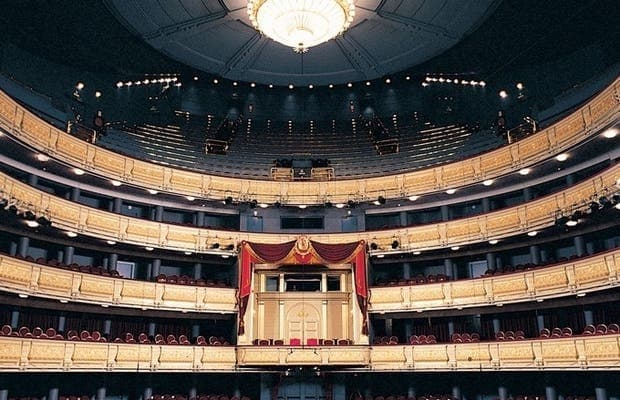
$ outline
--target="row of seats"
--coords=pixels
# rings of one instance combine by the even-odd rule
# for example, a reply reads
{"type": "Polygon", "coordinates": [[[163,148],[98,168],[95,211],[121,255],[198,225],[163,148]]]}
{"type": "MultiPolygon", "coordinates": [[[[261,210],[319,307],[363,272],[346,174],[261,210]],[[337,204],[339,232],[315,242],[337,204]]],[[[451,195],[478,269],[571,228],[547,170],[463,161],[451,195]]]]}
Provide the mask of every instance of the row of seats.
{"type": "MultiPolygon", "coordinates": [[[[305,345],[312,346],[336,346],[334,345],[342,346],[351,345],[352,343],[351,339],[347,339],[339,338],[341,339],[315,338],[307,338],[305,345]]],[[[278,339],[266,338],[264,339],[254,339],[253,344],[260,346],[282,346],[286,345],[285,340],[283,339],[278,339]]],[[[290,338],[288,345],[291,346],[302,346],[303,344],[302,339],[298,338],[290,338]]]]}
{"type": "Polygon", "coordinates": [[[612,323],[608,325],[604,324],[605,323],[601,323],[596,325],[589,324],[584,328],[583,335],[599,335],[612,334],[616,334],[620,333],[620,325],[616,323],[612,323]]]}
{"type": "Polygon", "coordinates": [[[464,332],[466,333],[453,333],[450,338],[451,343],[467,343],[478,342],[480,341],[480,337],[479,333],[475,332],[474,333],[470,333],[464,332]]]}
{"type": "Polygon", "coordinates": [[[485,271],[484,276],[500,275],[508,273],[525,271],[548,266],[555,264],[562,263],[572,260],[588,257],[591,255],[586,253],[581,256],[576,255],[576,254],[569,257],[561,257],[556,260],[552,258],[544,262],[539,263],[535,264],[535,263],[518,264],[514,266],[508,265],[503,266],[501,270],[489,270],[485,271]]]}
{"type": "Polygon", "coordinates": [[[418,274],[415,278],[409,279],[401,279],[379,280],[377,281],[376,286],[380,287],[387,286],[407,286],[430,283],[444,282],[450,279],[447,275],[443,274],[431,274],[427,276],[422,274],[418,274]]]}
{"type": "MultiPolygon", "coordinates": [[[[7,324],[0,327],[0,336],[8,336],[39,339],[67,340],[72,341],[101,342],[107,342],[108,340],[105,335],[96,330],[91,331],[83,330],[79,332],[75,330],[70,330],[64,335],[52,328],[43,329],[37,326],[31,330],[27,327],[23,326],[14,331],[11,326],[7,324]]],[[[142,344],[181,345],[197,345],[202,346],[211,345],[215,346],[222,345],[230,345],[229,341],[222,337],[210,336],[207,338],[201,335],[192,340],[183,334],[177,336],[173,334],[164,335],[160,334],[150,336],[145,333],[141,333],[134,337],[132,333],[126,332],[111,341],[115,343],[142,344]]]]}
{"type": "Polygon", "coordinates": [[[220,280],[206,279],[201,278],[197,279],[192,278],[186,275],[176,276],[178,275],[171,275],[159,274],[156,278],[156,282],[161,283],[175,284],[184,285],[196,286],[219,287],[230,287],[232,286],[228,283],[220,280]]]}
{"type": "Polygon", "coordinates": [[[194,396],[190,397],[180,394],[154,394],[146,400],[250,400],[250,397],[246,396],[237,396],[233,395],[231,396],[224,394],[201,394],[194,396]]]}
{"type": "Polygon", "coordinates": [[[513,330],[501,331],[501,330],[495,333],[495,340],[500,341],[515,341],[526,340],[525,335],[523,331],[521,330],[511,331],[513,330]]]}
{"type": "Polygon", "coordinates": [[[363,397],[358,391],[350,398],[353,400],[457,400],[455,397],[449,394],[424,394],[415,396],[397,395],[387,395],[367,396],[363,397]]]}

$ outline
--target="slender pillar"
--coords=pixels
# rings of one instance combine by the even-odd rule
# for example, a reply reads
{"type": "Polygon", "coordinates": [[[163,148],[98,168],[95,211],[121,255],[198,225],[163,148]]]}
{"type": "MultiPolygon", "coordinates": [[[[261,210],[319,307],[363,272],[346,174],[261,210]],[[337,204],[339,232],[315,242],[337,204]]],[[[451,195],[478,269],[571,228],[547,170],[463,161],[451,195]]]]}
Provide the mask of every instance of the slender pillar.
{"type": "Polygon", "coordinates": [[[557,392],[555,387],[549,385],[545,387],[545,396],[546,400],[558,400],[557,392]]]}
{"type": "Polygon", "coordinates": [[[545,249],[540,249],[540,259],[541,263],[545,263],[548,262],[549,258],[548,255],[548,251],[545,249]]]}
{"type": "Polygon", "coordinates": [[[583,256],[586,252],[585,240],[584,240],[583,236],[575,236],[573,239],[576,255],[579,257],[583,256]]]}
{"type": "Polygon", "coordinates": [[[155,221],[159,222],[163,221],[163,215],[164,211],[163,206],[159,205],[158,204],[155,208],[155,215],[154,217],[155,221]]]}
{"type": "Polygon", "coordinates": [[[452,387],[452,395],[453,399],[460,400],[461,400],[462,396],[461,395],[461,388],[458,386],[456,385],[452,387]]]}
{"type": "Polygon", "coordinates": [[[53,387],[49,389],[48,393],[47,400],[58,400],[59,394],[59,390],[57,387],[53,387]]]}
{"type": "Polygon", "coordinates": [[[191,334],[193,338],[195,338],[200,335],[200,325],[198,324],[193,324],[192,327],[191,334]]]}
{"type": "Polygon", "coordinates": [[[404,326],[405,334],[405,340],[408,341],[410,336],[413,334],[413,324],[412,320],[405,320],[404,326]]]}
{"type": "Polygon", "coordinates": [[[608,396],[607,391],[605,387],[595,387],[595,394],[596,400],[608,400],[608,396]]]}
{"type": "Polygon", "coordinates": [[[38,176],[33,174],[30,174],[28,177],[28,184],[31,186],[36,186],[38,183],[38,176]]]}
{"type": "Polygon", "coordinates": [[[490,199],[487,197],[483,198],[482,198],[481,202],[482,208],[483,213],[487,213],[491,211],[490,199]]]}
{"type": "Polygon", "coordinates": [[[450,278],[454,278],[454,273],[453,269],[454,269],[453,263],[451,259],[444,259],[444,264],[445,274],[450,278]]]}
{"type": "Polygon", "coordinates": [[[403,264],[403,278],[406,279],[410,279],[411,277],[411,263],[406,262],[404,263],[403,264]]]}
{"type": "Polygon", "coordinates": [[[0,400],[8,400],[8,390],[6,389],[0,389],[0,400]]]}
{"type": "Polygon", "coordinates": [[[530,188],[528,187],[527,187],[523,189],[523,197],[525,202],[532,200],[532,193],[530,188]]]}
{"type": "Polygon", "coordinates": [[[75,250],[73,246],[66,246],[65,249],[64,253],[63,262],[68,265],[69,265],[72,263],[73,263],[74,254],[74,250],[75,250]]]}
{"type": "Polygon", "coordinates": [[[198,211],[196,214],[196,225],[200,227],[204,226],[205,224],[205,212],[203,211],[198,211]]]}
{"type": "Polygon", "coordinates": [[[194,279],[201,279],[202,277],[202,264],[200,263],[195,263],[194,266],[194,279]]]}
{"type": "Polygon", "coordinates": [[[544,319],[544,315],[539,314],[536,316],[537,324],[537,328],[539,332],[543,329],[545,328],[544,319]]]}
{"type": "Polygon", "coordinates": [[[492,322],[493,328],[494,333],[496,333],[500,331],[501,330],[501,326],[500,321],[498,318],[493,318],[492,322]]]}
{"type": "Polygon", "coordinates": [[[393,321],[391,318],[387,318],[385,319],[385,323],[386,335],[388,336],[392,336],[393,330],[393,321]]]}
{"type": "Polygon", "coordinates": [[[111,331],[111,326],[112,322],[111,319],[105,319],[104,322],[103,333],[106,335],[110,335],[111,331]]]}
{"type": "Polygon", "coordinates": [[[498,396],[499,400],[507,400],[508,398],[508,390],[505,386],[502,386],[498,387],[498,396]]]}
{"type": "Polygon", "coordinates": [[[537,245],[533,245],[529,247],[530,255],[530,259],[531,263],[535,264],[539,264],[540,262],[540,257],[539,248],[537,245]]]}
{"type": "Polygon", "coordinates": [[[143,391],[143,400],[148,400],[152,398],[153,392],[151,387],[145,387],[143,391]]]}
{"type": "Polygon", "coordinates": [[[11,326],[13,329],[17,329],[18,328],[19,320],[19,311],[15,309],[11,311],[11,326]]]}
{"type": "Polygon", "coordinates": [[[105,400],[106,398],[106,387],[101,387],[99,388],[98,388],[96,393],[95,400],[105,400]]]}
{"type": "Polygon", "coordinates": [[[17,254],[22,257],[24,257],[27,255],[29,246],[29,238],[27,237],[23,237],[23,236],[19,238],[17,254]]]}
{"type": "Polygon", "coordinates": [[[399,220],[400,226],[404,227],[408,225],[407,214],[408,213],[404,211],[399,213],[399,220]]]}
{"type": "Polygon", "coordinates": [[[479,314],[477,314],[472,317],[472,323],[473,331],[479,333],[480,333],[481,329],[481,315],[479,314]]]}
{"type": "Polygon", "coordinates": [[[156,277],[160,274],[161,266],[161,259],[157,258],[152,260],[152,277],[156,277]]]}
{"type": "Polygon", "coordinates": [[[64,314],[60,314],[58,320],[58,325],[57,329],[59,332],[63,332],[65,331],[66,321],[66,317],[64,314]]]}
{"type": "Polygon", "coordinates": [[[272,381],[271,376],[268,374],[261,374],[260,377],[260,399],[258,400],[272,400],[272,395],[271,391],[272,381]]]}
{"type": "Polygon", "coordinates": [[[594,324],[593,311],[590,309],[584,309],[584,316],[585,324],[588,325],[592,325],[594,324]]]}
{"type": "Polygon", "coordinates": [[[448,334],[450,338],[455,332],[454,323],[453,321],[449,321],[448,324],[448,334]]]}
{"type": "Polygon", "coordinates": [[[569,174],[567,175],[566,176],[566,184],[567,186],[571,186],[574,185],[575,181],[575,178],[573,174],[569,174]]]}
{"type": "Polygon", "coordinates": [[[440,210],[442,221],[448,221],[449,219],[449,209],[447,205],[442,205],[441,207],[440,205],[440,210]]]}
{"type": "Polygon", "coordinates": [[[156,332],[156,323],[154,322],[149,322],[148,325],[148,335],[151,336],[155,336],[156,332]]]}
{"type": "Polygon", "coordinates": [[[108,270],[113,271],[113,270],[117,270],[118,254],[116,253],[110,253],[108,257],[108,270]]]}
{"type": "Polygon", "coordinates": [[[488,253],[486,254],[487,268],[489,270],[494,271],[497,269],[496,262],[496,257],[494,253],[488,253]]]}
{"type": "Polygon", "coordinates": [[[74,202],[78,202],[80,197],[80,189],[77,187],[73,187],[71,190],[70,200],[74,202]]]}
{"type": "Polygon", "coordinates": [[[332,384],[332,400],[346,400],[345,374],[335,374],[332,384]]]}
{"type": "Polygon", "coordinates": [[[112,205],[112,212],[120,214],[122,210],[122,208],[123,200],[120,198],[114,198],[112,205]]]}
{"type": "Polygon", "coordinates": [[[17,242],[13,241],[11,241],[9,247],[9,255],[11,256],[15,256],[18,252],[18,246],[17,242]]]}

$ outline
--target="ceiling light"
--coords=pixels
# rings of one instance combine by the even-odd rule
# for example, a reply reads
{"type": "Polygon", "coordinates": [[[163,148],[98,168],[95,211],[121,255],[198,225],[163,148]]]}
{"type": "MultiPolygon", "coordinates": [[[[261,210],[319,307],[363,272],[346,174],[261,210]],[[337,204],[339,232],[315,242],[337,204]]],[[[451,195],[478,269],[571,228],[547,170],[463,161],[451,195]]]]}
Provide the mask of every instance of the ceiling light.
{"type": "Polygon", "coordinates": [[[334,86],[333,84],[329,84],[328,86],[331,90],[334,86]]]}
{"type": "Polygon", "coordinates": [[[503,99],[508,97],[508,95],[506,91],[505,90],[501,90],[499,93],[499,96],[503,99]]]}
{"type": "Polygon", "coordinates": [[[35,228],[39,226],[39,223],[37,221],[33,220],[28,220],[24,222],[26,223],[26,225],[31,228],[35,228]]]}
{"type": "Polygon", "coordinates": [[[407,198],[411,201],[414,201],[418,200],[420,196],[414,195],[410,196],[407,198]]]}
{"type": "Polygon", "coordinates": [[[269,87],[271,89],[274,87],[273,84],[269,84],[268,88],[269,87]]]}
{"type": "Polygon", "coordinates": [[[535,231],[531,231],[527,233],[528,236],[533,237],[537,235],[538,233],[538,232],[534,230],[535,231]]]}
{"type": "Polygon", "coordinates": [[[78,82],[76,85],[76,87],[78,90],[82,90],[85,86],[83,82],[78,82]]]}
{"type": "Polygon", "coordinates": [[[194,201],[195,199],[195,197],[193,196],[186,196],[186,199],[189,201],[194,201]]]}
{"type": "Polygon", "coordinates": [[[453,246],[452,245],[451,250],[456,251],[460,249],[460,246],[453,246]]]}
{"type": "Polygon", "coordinates": [[[454,84],[459,84],[460,82],[460,80],[455,78],[453,81],[454,84]]]}
{"type": "Polygon", "coordinates": [[[68,302],[68,300],[64,299],[60,299],[59,302],[63,304],[67,304],[68,302]]]}
{"type": "Polygon", "coordinates": [[[529,168],[523,168],[519,170],[519,174],[524,176],[529,174],[531,171],[531,169],[529,168]]]}
{"type": "Polygon", "coordinates": [[[79,168],[74,168],[73,171],[75,174],[79,176],[84,175],[85,171],[79,168]]]}
{"type": "Polygon", "coordinates": [[[406,76],[405,78],[407,81],[411,79],[411,77],[410,76],[406,76]]]}
{"type": "Polygon", "coordinates": [[[158,194],[158,191],[154,189],[147,189],[147,192],[152,195],[154,195],[158,194]]]}
{"type": "Polygon", "coordinates": [[[518,90],[522,90],[524,87],[523,83],[520,82],[516,84],[516,87],[518,90]]]}
{"type": "Polygon", "coordinates": [[[491,239],[490,241],[489,239],[489,244],[494,245],[498,243],[499,241],[496,239],[491,239]]]}
{"type": "Polygon", "coordinates": [[[68,237],[73,238],[77,237],[79,235],[76,233],[71,231],[67,231],[66,234],[68,237]]]}
{"type": "Polygon", "coordinates": [[[27,298],[29,297],[28,294],[23,293],[19,293],[18,296],[18,297],[23,298],[27,298]]]}
{"type": "Polygon", "coordinates": [[[386,78],[385,81],[386,84],[390,84],[391,83],[391,79],[390,78],[386,78]]]}
{"type": "Polygon", "coordinates": [[[36,158],[38,161],[45,162],[49,161],[50,157],[44,154],[39,153],[39,154],[36,155],[36,158]]]}
{"type": "Polygon", "coordinates": [[[456,194],[456,189],[452,188],[447,190],[446,189],[446,193],[450,195],[454,194],[455,192],[456,194]]]}
{"type": "Polygon", "coordinates": [[[494,180],[492,179],[486,179],[488,180],[484,180],[483,183],[484,186],[491,186],[494,182],[494,180]]]}
{"type": "Polygon", "coordinates": [[[146,245],[145,250],[149,251],[153,251],[154,249],[153,247],[147,246],[146,245]]]}
{"type": "Polygon", "coordinates": [[[117,180],[111,180],[111,184],[116,187],[118,187],[122,185],[122,182],[121,182],[117,180]]]}
{"type": "Polygon", "coordinates": [[[567,160],[568,158],[568,154],[566,153],[561,153],[555,157],[557,161],[558,161],[562,162],[567,160]]]}
{"type": "Polygon", "coordinates": [[[297,52],[303,53],[309,48],[328,41],[349,28],[355,14],[354,0],[290,0],[286,1],[276,0],[249,0],[247,7],[248,16],[254,28],[258,30],[275,41],[292,48],[297,52]]]}
{"type": "Polygon", "coordinates": [[[105,242],[109,245],[116,245],[117,242],[112,240],[108,240],[105,242]]]}
{"type": "Polygon", "coordinates": [[[347,82],[347,87],[351,88],[353,85],[350,81],[348,84],[347,82]]]}
{"type": "Polygon", "coordinates": [[[570,217],[566,222],[566,226],[572,227],[577,225],[578,223],[578,219],[574,217],[570,217]]]}
{"type": "Polygon", "coordinates": [[[235,81],[231,84],[233,84],[233,86],[237,86],[238,84],[239,83],[235,81]]]}
{"type": "Polygon", "coordinates": [[[192,252],[190,251],[185,251],[184,254],[187,255],[192,255],[192,252]]]}
{"type": "Polygon", "coordinates": [[[341,209],[345,207],[345,204],[343,203],[339,203],[335,204],[335,206],[336,208],[341,209]]]}
{"type": "Polygon", "coordinates": [[[309,89],[313,89],[314,87],[311,83],[308,87],[309,89]]]}
{"type": "Polygon", "coordinates": [[[368,80],[366,83],[366,86],[370,86],[371,84],[370,80],[369,82],[368,80]]]}
{"type": "Polygon", "coordinates": [[[618,129],[616,128],[610,128],[603,132],[602,136],[606,137],[604,138],[610,138],[608,139],[614,138],[616,137],[618,133],[618,129]]]}
{"type": "Polygon", "coordinates": [[[413,254],[416,255],[420,255],[421,253],[421,251],[414,251],[413,254]]]}
{"type": "Polygon", "coordinates": [[[193,79],[194,81],[198,81],[199,77],[198,79],[198,76],[194,76],[193,79]]]}
{"type": "Polygon", "coordinates": [[[486,86],[486,82],[484,81],[480,81],[479,84],[480,86],[484,87],[486,86]]]}
{"type": "Polygon", "coordinates": [[[213,83],[216,84],[220,83],[219,82],[218,79],[213,79],[213,83]]]}
{"type": "Polygon", "coordinates": [[[267,208],[268,208],[268,204],[264,203],[259,203],[258,205],[259,207],[264,209],[267,208]]]}
{"type": "Polygon", "coordinates": [[[422,82],[421,85],[423,87],[427,87],[430,85],[426,82],[422,82]]]}
{"type": "Polygon", "coordinates": [[[129,81],[125,83],[126,84],[124,85],[129,87],[133,85],[134,84],[130,81],[129,81]]]}
{"type": "Polygon", "coordinates": [[[308,206],[304,204],[300,204],[299,206],[298,204],[298,208],[302,209],[306,209],[307,207],[308,206]]]}
{"type": "Polygon", "coordinates": [[[96,91],[95,93],[95,97],[98,98],[99,98],[103,95],[102,94],[100,91],[96,91]]]}
{"type": "Polygon", "coordinates": [[[120,81],[116,83],[116,87],[119,88],[120,88],[124,85],[122,81],[121,83],[120,81]]]}
{"type": "Polygon", "coordinates": [[[292,84],[290,84],[289,83],[288,88],[292,90],[293,88],[294,90],[294,85],[292,84]]]}

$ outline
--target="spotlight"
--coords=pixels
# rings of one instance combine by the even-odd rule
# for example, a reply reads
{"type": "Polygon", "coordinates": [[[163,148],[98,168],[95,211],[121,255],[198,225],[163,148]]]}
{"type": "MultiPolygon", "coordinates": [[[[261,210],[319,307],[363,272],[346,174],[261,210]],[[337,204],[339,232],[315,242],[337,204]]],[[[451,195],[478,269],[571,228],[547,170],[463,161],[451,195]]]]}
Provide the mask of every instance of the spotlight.
{"type": "Polygon", "coordinates": [[[195,197],[193,196],[186,196],[186,199],[189,201],[194,201],[195,199],[195,197]]]}
{"type": "Polygon", "coordinates": [[[377,250],[378,248],[378,247],[377,243],[373,242],[370,245],[370,249],[373,250],[377,250]]]}
{"type": "Polygon", "coordinates": [[[391,245],[392,250],[393,249],[397,249],[400,245],[399,241],[398,240],[394,240],[391,245]]]}
{"type": "Polygon", "coordinates": [[[253,200],[249,203],[249,207],[252,209],[256,208],[258,205],[258,201],[255,199],[253,200]]]}
{"type": "Polygon", "coordinates": [[[217,243],[213,243],[211,246],[211,249],[219,249],[220,246],[219,243],[215,242],[217,243]]]}
{"type": "Polygon", "coordinates": [[[610,206],[611,206],[611,202],[608,197],[604,196],[601,196],[598,200],[601,206],[601,208],[606,208],[610,206]]]}
{"type": "Polygon", "coordinates": [[[378,206],[379,205],[384,205],[386,203],[386,199],[382,196],[378,196],[380,197],[372,203],[378,206]]]}
{"type": "Polygon", "coordinates": [[[315,88],[314,87],[314,85],[310,84],[309,84],[308,88],[311,89],[315,88]]]}
{"type": "Polygon", "coordinates": [[[415,251],[414,250],[413,255],[420,255],[421,253],[421,251],[415,251]]]}
{"type": "Polygon", "coordinates": [[[347,206],[350,208],[356,208],[354,207],[358,204],[353,200],[350,200],[347,202],[347,206]]]}
{"type": "Polygon", "coordinates": [[[225,203],[223,204],[229,205],[233,203],[233,198],[230,196],[229,196],[225,198],[223,202],[225,203]]]}
{"type": "Polygon", "coordinates": [[[266,203],[260,203],[259,202],[258,207],[263,208],[263,209],[268,208],[268,204],[266,203]]]}
{"type": "Polygon", "coordinates": [[[556,220],[556,223],[558,226],[567,225],[569,218],[566,216],[562,216],[556,220]]]}
{"type": "Polygon", "coordinates": [[[31,211],[29,210],[24,213],[24,218],[31,221],[34,221],[36,217],[34,213],[31,211]]]}
{"type": "Polygon", "coordinates": [[[102,94],[100,91],[96,91],[95,93],[95,97],[98,98],[99,98],[103,95],[102,94]]]}

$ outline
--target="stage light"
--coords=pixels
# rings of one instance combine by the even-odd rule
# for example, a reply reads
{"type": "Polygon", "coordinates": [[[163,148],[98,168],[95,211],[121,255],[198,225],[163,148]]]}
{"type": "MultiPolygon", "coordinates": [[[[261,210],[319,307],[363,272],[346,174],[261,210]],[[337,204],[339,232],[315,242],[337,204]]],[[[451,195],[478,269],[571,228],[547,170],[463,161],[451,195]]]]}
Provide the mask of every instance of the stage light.
{"type": "Polygon", "coordinates": [[[392,250],[393,249],[397,249],[400,245],[399,241],[398,240],[394,240],[391,245],[392,250]]]}
{"type": "Polygon", "coordinates": [[[373,250],[377,250],[378,248],[378,247],[377,243],[372,242],[370,245],[370,249],[373,250]]]}
{"type": "Polygon", "coordinates": [[[328,86],[330,89],[334,88],[334,85],[333,84],[329,84],[328,86]]]}
{"type": "Polygon", "coordinates": [[[487,86],[486,85],[486,82],[484,81],[480,81],[479,85],[483,87],[487,86]]]}
{"type": "Polygon", "coordinates": [[[371,84],[370,80],[369,82],[368,80],[366,83],[366,86],[370,86],[371,84]]]}

